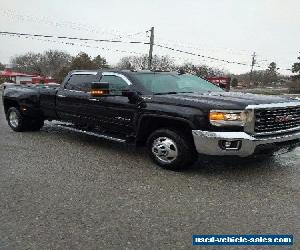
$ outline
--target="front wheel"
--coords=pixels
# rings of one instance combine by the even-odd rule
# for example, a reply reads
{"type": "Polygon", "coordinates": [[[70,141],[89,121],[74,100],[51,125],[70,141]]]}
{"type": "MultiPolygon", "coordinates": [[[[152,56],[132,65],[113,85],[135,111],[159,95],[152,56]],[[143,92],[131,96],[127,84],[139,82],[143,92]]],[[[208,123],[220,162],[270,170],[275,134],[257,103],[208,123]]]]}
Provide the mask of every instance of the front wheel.
{"type": "Polygon", "coordinates": [[[175,130],[164,129],[160,129],[153,132],[149,137],[147,141],[148,150],[151,157],[155,163],[164,168],[171,170],[178,171],[186,169],[196,161],[197,155],[192,141],[189,136],[185,134],[175,130]]]}

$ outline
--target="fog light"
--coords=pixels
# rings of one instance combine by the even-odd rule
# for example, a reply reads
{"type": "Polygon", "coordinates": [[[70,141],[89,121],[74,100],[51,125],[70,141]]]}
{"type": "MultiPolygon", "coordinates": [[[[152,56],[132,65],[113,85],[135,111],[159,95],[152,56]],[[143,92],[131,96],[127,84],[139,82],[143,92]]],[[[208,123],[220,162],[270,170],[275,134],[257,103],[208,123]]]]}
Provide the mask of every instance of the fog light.
{"type": "Polygon", "coordinates": [[[220,140],[219,143],[220,148],[223,150],[239,150],[241,146],[241,143],[243,143],[239,140],[234,141],[220,140]]]}

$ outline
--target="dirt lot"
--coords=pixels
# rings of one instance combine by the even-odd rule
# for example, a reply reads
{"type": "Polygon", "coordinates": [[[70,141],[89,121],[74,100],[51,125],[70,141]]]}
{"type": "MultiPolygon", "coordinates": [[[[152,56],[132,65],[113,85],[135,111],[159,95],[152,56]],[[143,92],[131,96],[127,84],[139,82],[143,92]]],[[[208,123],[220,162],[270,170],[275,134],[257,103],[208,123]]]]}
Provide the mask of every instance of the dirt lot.
{"type": "Polygon", "coordinates": [[[300,249],[299,241],[300,209],[299,205],[300,149],[264,162],[260,160],[253,161],[237,160],[228,161],[200,159],[188,172],[179,173],[162,170],[151,162],[143,149],[136,149],[87,136],[59,129],[48,124],[39,132],[15,133],[7,127],[1,103],[0,113],[0,249],[191,249],[192,234],[238,233],[265,234],[294,234],[298,245],[293,248],[300,249]]]}

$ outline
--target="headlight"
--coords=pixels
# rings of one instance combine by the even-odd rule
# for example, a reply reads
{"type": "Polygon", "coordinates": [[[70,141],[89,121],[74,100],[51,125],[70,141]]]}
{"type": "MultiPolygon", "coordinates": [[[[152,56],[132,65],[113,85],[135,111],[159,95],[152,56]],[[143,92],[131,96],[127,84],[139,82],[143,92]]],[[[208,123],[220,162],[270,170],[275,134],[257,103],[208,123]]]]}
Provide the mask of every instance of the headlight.
{"type": "Polygon", "coordinates": [[[209,120],[212,125],[217,126],[244,126],[247,118],[247,115],[245,111],[239,110],[211,110],[209,114],[209,120]]]}

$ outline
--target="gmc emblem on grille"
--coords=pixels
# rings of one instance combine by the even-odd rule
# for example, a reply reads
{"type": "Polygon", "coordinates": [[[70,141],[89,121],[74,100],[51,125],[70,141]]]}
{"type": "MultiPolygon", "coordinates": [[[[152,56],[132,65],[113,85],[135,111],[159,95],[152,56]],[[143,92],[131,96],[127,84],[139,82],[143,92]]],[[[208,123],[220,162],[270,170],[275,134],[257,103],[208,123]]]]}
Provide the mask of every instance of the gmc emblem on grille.
{"type": "Polygon", "coordinates": [[[276,116],[275,118],[275,122],[279,122],[277,123],[282,122],[287,122],[293,120],[293,116],[291,115],[284,115],[282,116],[276,116]]]}

